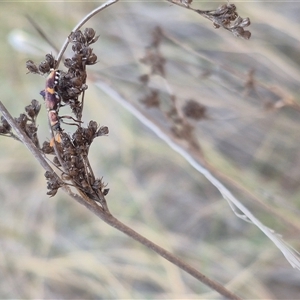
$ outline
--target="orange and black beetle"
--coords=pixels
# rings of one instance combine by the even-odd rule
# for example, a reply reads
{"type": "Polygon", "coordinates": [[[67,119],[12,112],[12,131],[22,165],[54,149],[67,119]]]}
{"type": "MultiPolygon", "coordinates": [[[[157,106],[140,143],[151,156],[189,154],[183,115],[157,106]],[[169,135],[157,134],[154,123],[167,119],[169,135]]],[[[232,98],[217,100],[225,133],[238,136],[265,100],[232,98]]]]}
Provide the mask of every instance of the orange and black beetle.
{"type": "Polygon", "coordinates": [[[46,108],[48,112],[48,116],[50,121],[51,127],[55,130],[60,130],[60,124],[58,115],[58,111],[60,106],[61,99],[56,89],[59,82],[60,76],[60,71],[58,70],[52,70],[48,76],[46,81],[45,90],[41,91],[40,93],[43,97],[45,101],[46,108]]]}

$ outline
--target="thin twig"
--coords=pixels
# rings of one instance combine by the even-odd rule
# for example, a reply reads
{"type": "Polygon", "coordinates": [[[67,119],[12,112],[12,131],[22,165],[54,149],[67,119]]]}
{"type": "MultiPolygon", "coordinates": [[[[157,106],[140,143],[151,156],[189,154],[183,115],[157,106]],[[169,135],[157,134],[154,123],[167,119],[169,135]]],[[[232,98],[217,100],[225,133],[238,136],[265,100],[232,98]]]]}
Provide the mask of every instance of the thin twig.
{"type": "Polygon", "coordinates": [[[210,279],[203,274],[192,267],[188,264],[184,262],[171,253],[147,239],[118,220],[111,215],[107,219],[103,220],[108,224],[124,233],[128,236],[134,239],[148,248],[152,250],[172,263],[188,273],[192,276],[200,281],[207,286],[216,291],[221,295],[229,299],[242,299],[235,294],[229,291],[223,286],[215,281],[210,279]]]}

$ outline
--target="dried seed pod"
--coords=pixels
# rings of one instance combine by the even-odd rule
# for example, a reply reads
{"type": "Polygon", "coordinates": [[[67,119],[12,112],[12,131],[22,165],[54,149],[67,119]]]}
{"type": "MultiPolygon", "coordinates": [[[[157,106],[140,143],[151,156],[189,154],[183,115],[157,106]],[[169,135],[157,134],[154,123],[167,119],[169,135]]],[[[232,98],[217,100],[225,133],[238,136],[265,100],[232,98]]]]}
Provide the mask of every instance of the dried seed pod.
{"type": "Polygon", "coordinates": [[[149,80],[149,75],[148,74],[144,74],[140,76],[139,79],[143,84],[148,84],[149,80]]]}
{"type": "Polygon", "coordinates": [[[46,54],[45,57],[45,61],[49,64],[50,68],[53,68],[53,70],[56,66],[57,62],[52,54],[46,54]]]}
{"type": "Polygon", "coordinates": [[[80,30],[77,31],[73,33],[72,32],[71,38],[71,42],[75,43],[76,42],[80,42],[78,43],[85,44],[86,42],[86,40],[84,36],[80,30]]]}
{"type": "Polygon", "coordinates": [[[159,91],[155,89],[151,89],[150,93],[145,96],[145,97],[140,100],[145,106],[149,108],[152,107],[159,107],[160,103],[159,91]]]}
{"type": "Polygon", "coordinates": [[[103,188],[103,194],[105,197],[108,193],[110,189],[109,188],[105,188],[104,190],[103,188]]]}
{"type": "Polygon", "coordinates": [[[5,127],[1,126],[0,127],[0,134],[4,134],[2,135],[7,134],[11,131],[9,129],[8,131],[5,127]]]}
{"type": "Polygon", "coordinates": [[[93,133],[96,133],[98,126],[97,122],[93,121],[90,121],[88,125],[88,129],[92,130],[93,133]]]}
{"type": "Polygon", "coordinates": [[[36,100],[34,98],[31,102],[32,107],[33,107],[34,112],[36,116],[39,114],[41,108],[41,104],[36,100]]]}
{"type": "Polygon", "coordinates": [[[24,114],[19,114],[21,115],[17,118],[15,118],[16,121],[23,130],[25,131],[26,124],[28,120],[28,117],[24,114]]]}
{"type": "Polygon", "coordinates": [[[162,30],[158,25],[152,32],[152,41],[151,46],[156,48],[159,47],[160,44],[163,36],[162,34],[162,30]]]}
{"type": "Polygon", "coordinates": [[[53,163],[58,166],[62,166],[61,165],[59,160],[56,155],[53,159],[53,163]]]}
{"type": "Polygon", "coordinates": [[[26,67],[30,73],[39,74],[40,74],[40,73],[38,68],[32,60],[28,60],[26,63],[26,67]]]}
{"type": "Polygon", "coordinates": [[[100,136],[107,135],[109,132],[109,130],[107,126],[101,126],[103,127],[99,127],[101,128],[97,131],[96,136],[100,136]]]}
{"type": "Polygon", "coordinates": [[[96,63],[97,61],[97,56],[93,53],[87,58],[86,63],[86,65],[92,65],[96,63]]]}
{"type": "Polygon", "coordinates": [[[70,169],[69,167],[68,174],[72,177],[76,177],[78,174],[78,169],[76,168],[71,167],[70,169]]]}
{"type": "Polygon", "coordinates": [[[77,63],[75,62],[71,59],[70,58],[66,58],[64,61],[64,63],[65,67],[69,69],[75,67],[73,66],[77,63]]]}
{"type": "Polygon", "coordinates": [[[163,77],[165,76],[165,65],[166,61],[159,51],[159,49],[155,47],[148,47],[147,49],[146,47],[146,52],[144,57],[140,59],[140,62],[150,66],[151,68],[151,74],[155,74],[159,75],[163,77]]]}
{"type": "Polygon", "coordinates": [[[47,183],[47,189],[49,190],[47,193],[47,195],[49,195],[52,197],[56,194],[58,189],[63,185],[63,183],[56,175],[55,177],[55,173],[47,171],[46,171],[44,175],[46,177],[47,183]]]}
{"type": "Polygon", "coordinates": [[[25,107],[25,110],[29,117],[33,119],[36,117],[36,112],[33,106],[31,105],[29,105],[25,107]]]}
{"type": "Polygon", "coordinates": [[[43,145],[41,149],[43,152],[43,153],[48,154],[54,154],[54,150],[53,147],[51,147],[49,142],[48,141],[44,141],[43,145]]]}
{"type": "Polygon", "coordinates": [[[80,183],[81,187],[84,188],[84,189],[89,187],[89,185],[87,181],[86,180],[82,180],[80,183]]]}
{"type": "Polygon", "coordinates": [[[86,39],[88,43],[93,40],[93,39],[95,36],[95,30],[92,28],[85,28],[84,33],[83,33],[86,38],[86,39]]]}
{"type": "Polygon", "coordinates": [[[72,47],[73,52],[78,53],[80,53],[82,51],[83,47],[83,45],[81,43],[77,42],[73,44],[72,47]]]}
{"type": "Polygon", "coordinates": [[[38,68],[40,72],[40,73],[44,74],[49,73],[51,68],[49,63],[46,61],[44,61],[40,63],[38,67],[38,68]]]}
{"type": "Polygon", "coordinates": [[[11,131],[11,127],[7,121],[2,115],[1,117],[1,122],[4,129],[8,131],[11,131]]]}
{"type": "Polygon", "coordinates": [[[184,115],[192,119],[197,120],[203,119],[206,118],[206,107],[200,103],[194,100],[188,100],[185,105],[184,104],[183,111],[184,115]]]}
{"type": "Polygon", "coordinates": [[[219,28],[222,27],[232,32],[235,36],[244,38],[245,39],[250,39],[251,35],[250,31],[244,31],[243,28],[250,25],[250,18],[241,18],[236,11],[236,6],[233,4],[225,4],[220,6],[215,10],[208,11],[194,10],[198,13],[204,16],[212,21],[215,28],[219,28]]]}

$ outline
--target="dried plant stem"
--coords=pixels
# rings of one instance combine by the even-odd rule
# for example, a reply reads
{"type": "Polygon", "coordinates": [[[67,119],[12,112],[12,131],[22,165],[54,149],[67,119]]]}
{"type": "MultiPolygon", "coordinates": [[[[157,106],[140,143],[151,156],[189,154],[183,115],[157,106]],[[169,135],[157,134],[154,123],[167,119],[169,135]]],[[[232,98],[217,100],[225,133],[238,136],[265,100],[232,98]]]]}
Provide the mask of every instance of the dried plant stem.
{"type": "Polygon", "coordinates": [[[230,291],[229,291],[223,286],[216,282],[210,279],[204,275],[169,252],[147,239],[116,219],[112,216],[107,217],[104,221],[108,224],[123,232],[125,234],[134,239],[148,248],[152,250],[172,263],[188,273],[192,276],[200,281],[207,286],[216,291],[221,295],[229,299],[242,299],[230,291]]]}
{"type": "Polygon", "coordinates": [[[148,248],[155,252],[183,270],[213,290],[217,292],[221,295],[229,299],[234,299],[236,300],[243,299],[226,289],[224,286],[213,280],[209,278],[194,268],[163,248],[152,242],[129,227],[124,224],[114,217],[109,213],[104,213],[102,209],[100,211],[98,205],[94,203],[90,204],[85,201],[77,195],[71,195],[76,201],[83,205],[104,221],[104,222],[127,235],[148,248]]]}
{"type": "Polygon", "coordinates": [[[240,300],[241,298],[228,290],[222,285],[206,276],[168,251],[149,240],[121,222],[113,216],[108,212],[105,212],[94,202],[91,203],[84,200],[77,195],[73,194],[72,197],[79,203],[83,205],[92,212],[96,215],[103,221],[109,225],[122,232],[153,251],[189,274],[193,277],[197,279],[204,284],[228,299],[240,300]]]}
{"type": "MultiPolygon", "coordinates": [[[[165,0],[170,3],[184,8],[187,9],[194,11],[197,11],[188,5],[190,4],[185,4],[175,0],[165,0]]],[[[202,11],[198,10],[201,12],[205,13],[207,11],[202,11]]]]}
{"type": "MultiPolygon", "coordinates": [[[[127,226],[111,215],[109,211],[103,208],[94,201],[85,196],[80,192],[81,196],[72,192],[69,188],[63,185],[63,190],[71,197],[79,203],[84,206],[106,223],[127,235],[158,254],[185,271],[195,278],[221,295],[229,299],[237,300],[241,298],[228,290],[222,285],[207,277],[203,274],[181,260],[166,250],[147,239],[127,226]]],[[[45,158],[23,131],[19,127],[18,125],[2,103],[0,100],[0,111],[4,117],[13,129],[21,142],[23,142],[45,170],[54,173],[58,178],[58,176],[47,162],[45,158]]]]}

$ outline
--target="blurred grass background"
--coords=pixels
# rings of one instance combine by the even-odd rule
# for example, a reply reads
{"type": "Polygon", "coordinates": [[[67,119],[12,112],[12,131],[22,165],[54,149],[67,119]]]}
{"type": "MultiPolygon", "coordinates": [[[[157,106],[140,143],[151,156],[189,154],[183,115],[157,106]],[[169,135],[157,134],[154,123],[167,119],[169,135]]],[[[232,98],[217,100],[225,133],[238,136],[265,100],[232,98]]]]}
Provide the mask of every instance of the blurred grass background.
{"type": "MultiPolygon", "coordinates": [[[[299,21],[300,5],[296,2],[239,1],[235,4],[241,17],[250,17],[252,37],[249,41],[237,39],[224,29],[215,30],[209,21],[191,12],[162,1],[120,1],[95,17],[86,25],[93,27],[101,37],[93,48],[100,61],[89,70],[111,83],[129,100],[136,103],[144,92],[138,78],[148,68],[138,63],[151,39],[151,33],[155,26],[161,26],[174,40],[163,39],[161,51],[166,59],[166,77],[180,104],[192,98],[206,105],[210,119],[197,123],[197,134],[206,158],[216,168],[248,189],[264,202],[281,211],[299,228],[300,183],[299,124],[299,111],[291,107],[267,110],[284,99],[293,99],[299,104],[299,52],[300,48],[299,21]],[[247,76],[253,69],[256,82],[253,89],[247,87],[247,76]]],[[[219,281],[246,299],[300,299],[300,272],[293,269],[278,250],[259,229],[236,218],[217,190],[182,158],[115,102],[93,86],[90,80],[85,103],[85,121],[92,119],[110,128],[109,136],[100,138],[94,142],[91,152],[91,161],[98,176],[102,176],[110,189],[107,200],[113,214],[132,228],[184,259],[208,276],[219,281]]],[[[42,169],[23,145],[2,136],[1,141],[0,193],[2,205],[0,223],[0,299],[176,299],[219,299],[218,295],[148,250],[109,227],[62,193],[50,199],[46,195],[46,184],[42,169]]],[[[33,98],[43,102],[39,92],[44,87],[45,78],[26,73],[25,63],[29,58],[39,63],[47,52],[54,51],[38,34],[25,17],[27,15],[34,19],[56,45],[60,47],[76,23],[99,4],[94,2],[24,2],[0,3],[1,29],[0,82],[1,100],[14,116],[18,116],[33,98]],[[32,41],[32,47],[18,46],[16,36],[32,41]]],[[[234,189],[234,193],[264,223],[282,234],[296,249],[300,249],[299,232],[253,202],[241,191],[234,189]]],[[[45,109],[41,109],[39,120],[39,134],[42,140],[49,137],[45,109]]],[[[222,2],[194,1],[194,7],[205,9],[216,9],[222,2]]]]}

